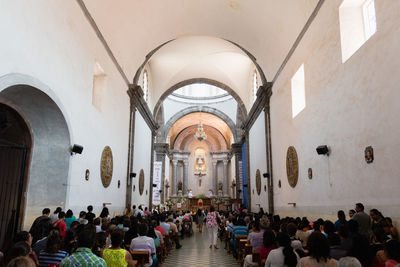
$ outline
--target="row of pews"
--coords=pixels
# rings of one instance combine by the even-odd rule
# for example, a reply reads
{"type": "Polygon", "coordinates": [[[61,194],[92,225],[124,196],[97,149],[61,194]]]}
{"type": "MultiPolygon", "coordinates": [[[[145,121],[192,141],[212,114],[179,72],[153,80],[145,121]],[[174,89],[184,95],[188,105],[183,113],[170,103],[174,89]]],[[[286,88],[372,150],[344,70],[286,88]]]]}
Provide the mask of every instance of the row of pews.
{"type": "MultiPolygon", "coordinates": [[[[130,245],[125,245],[127,250],[130,251],[133,261],[134,259],[135,266],[145,266],[145,264],[149,263],[149,259],[150,255],[149,256],[149,251],[137,250],[130,250],[130,245]]],[[[170,243],[170,239],[168,234],[167,234],[165,235],[164,236],[164,245],[165,246],[156,248],[156,256],[160,264],[163,262],[170,253],[172,248],[174,244],[173,244],[167,248],[166,244],[170,243]]]]}
{"type": "MultiPolygon", "coordinates": [[[[260,255],[260,251],[258,250],[253,250],[252,246],[247,239],[247,235],[236,235],[235,238],[236,247],[238,248],[237,253],[238,257],[237,261],[242,265],[243,265],[245,257],[248,255],[252,255],[252,259],[253,263],[257,263],[259,267],[261,267],[265,265],[265,259],[261,260],[260,255]]],[[[223,230],[223,231],[220,235],[221,239],[227,243],[227,251],[230,255],[231,251],[230,243],[229,241],[232,237],[232,232],[223,230]]]]}

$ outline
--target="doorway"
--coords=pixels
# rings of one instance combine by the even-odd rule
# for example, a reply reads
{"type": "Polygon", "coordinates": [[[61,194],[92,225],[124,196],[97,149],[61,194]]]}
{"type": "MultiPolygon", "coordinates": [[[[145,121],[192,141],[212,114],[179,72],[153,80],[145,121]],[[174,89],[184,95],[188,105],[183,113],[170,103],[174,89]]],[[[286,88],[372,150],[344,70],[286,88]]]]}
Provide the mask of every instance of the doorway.
{"type": "Polygon", "coordinates": [[[0,103],[0,249],[4,249],[12,239],[15,233],[21,229],[24,213],[26,189],[29,166],[29,155],[32,144],[32,137],[30,129],[24,119],[20,116],[18,112],[11,107],[0,103]]]}

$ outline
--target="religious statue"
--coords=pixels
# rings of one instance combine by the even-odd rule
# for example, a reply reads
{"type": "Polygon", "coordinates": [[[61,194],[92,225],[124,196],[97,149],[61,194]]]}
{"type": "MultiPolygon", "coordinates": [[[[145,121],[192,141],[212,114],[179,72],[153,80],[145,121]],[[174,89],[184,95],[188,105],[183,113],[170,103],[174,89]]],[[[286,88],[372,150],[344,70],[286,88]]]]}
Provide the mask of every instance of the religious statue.
{"type": "Polygon", "coordinates": [[[178,192],[180,190],[181,192],[183,188],[183,184],[182,181],[179,181],[178,184],[178,192]]]}
{"type": "Polygon", "coordinates": [[[192,190],[189,190],[188,194],[188,198],[192,198],[193,196],[192,190]]]}
{"type": "Polygon", "coordinates": [[[203,155],[198,155],[196,159],[195,170],[200,172],[202,171],[206,171],[205,161],[203,155]]]}
{"type": "Polygon", "coordinates": [[[224,183],[220,182],[218,184],[218,190],[222,191],[223,189],[223,184],[224,183]]]}

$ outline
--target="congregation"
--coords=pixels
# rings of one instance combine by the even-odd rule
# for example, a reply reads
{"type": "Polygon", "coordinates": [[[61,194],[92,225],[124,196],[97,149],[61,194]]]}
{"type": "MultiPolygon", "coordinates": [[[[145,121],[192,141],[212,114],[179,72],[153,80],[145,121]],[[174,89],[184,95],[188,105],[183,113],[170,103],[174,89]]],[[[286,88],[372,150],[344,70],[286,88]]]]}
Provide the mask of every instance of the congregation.
{"type": "Polygon", "coordinates": [[[387,267],[400,266],[400,251],[399,234],[390,217],[385,217],[377,209],[373,209],[367,214],[362,203],[357,203],[354,210],[349,210],[349,221],[343,210],[337,211],[338,218],[335,222],[321,219],[311,222],[306,217],[300,218],[283,217],[265,213],[261,207],[259,213],[253,213],[241,208],[235,211],[216,211],[212,205],[209,210],[199,210],[195,213],[180,211],[164,211],[144,209],[140,206],[127,207],[122,215],[111,217],[106,206],[97,218],[93,211],[93,206],[88,206],[86,211],[80,211],[78,219],[70,209],[66,213],[59,207],[52,214],[48,208],[43,209],[42,215],[34,221],[29,231],[24,231],[17,233],[2,257],[0,266],[43,266],[161,266],[173,247],[181,249],[180,239],[193,235],[192,225],[195,221],[201,234],[203,223],[208,229],[210,240],[210,249],[220,249],[217,245],[217,236],[225,245],[224,249],[236,259],[239,264],[246,267],[255,266],[277,267],[282,266],[358,266],[387,267]]]}

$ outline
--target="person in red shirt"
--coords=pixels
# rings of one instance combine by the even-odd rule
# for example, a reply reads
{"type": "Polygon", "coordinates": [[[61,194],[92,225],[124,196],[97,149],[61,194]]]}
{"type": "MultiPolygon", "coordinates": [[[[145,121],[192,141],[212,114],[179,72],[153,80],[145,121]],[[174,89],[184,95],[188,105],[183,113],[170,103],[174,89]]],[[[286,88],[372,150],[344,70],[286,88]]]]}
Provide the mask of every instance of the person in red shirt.
{"type": "Polygon", "coordinates": [[[66,215],[63,211],[58,214],[58,220],[53,223],[53,226],[59,230],[62,237],[64,240],[66,233],[66,224],[64,220],[66,215]]]}

